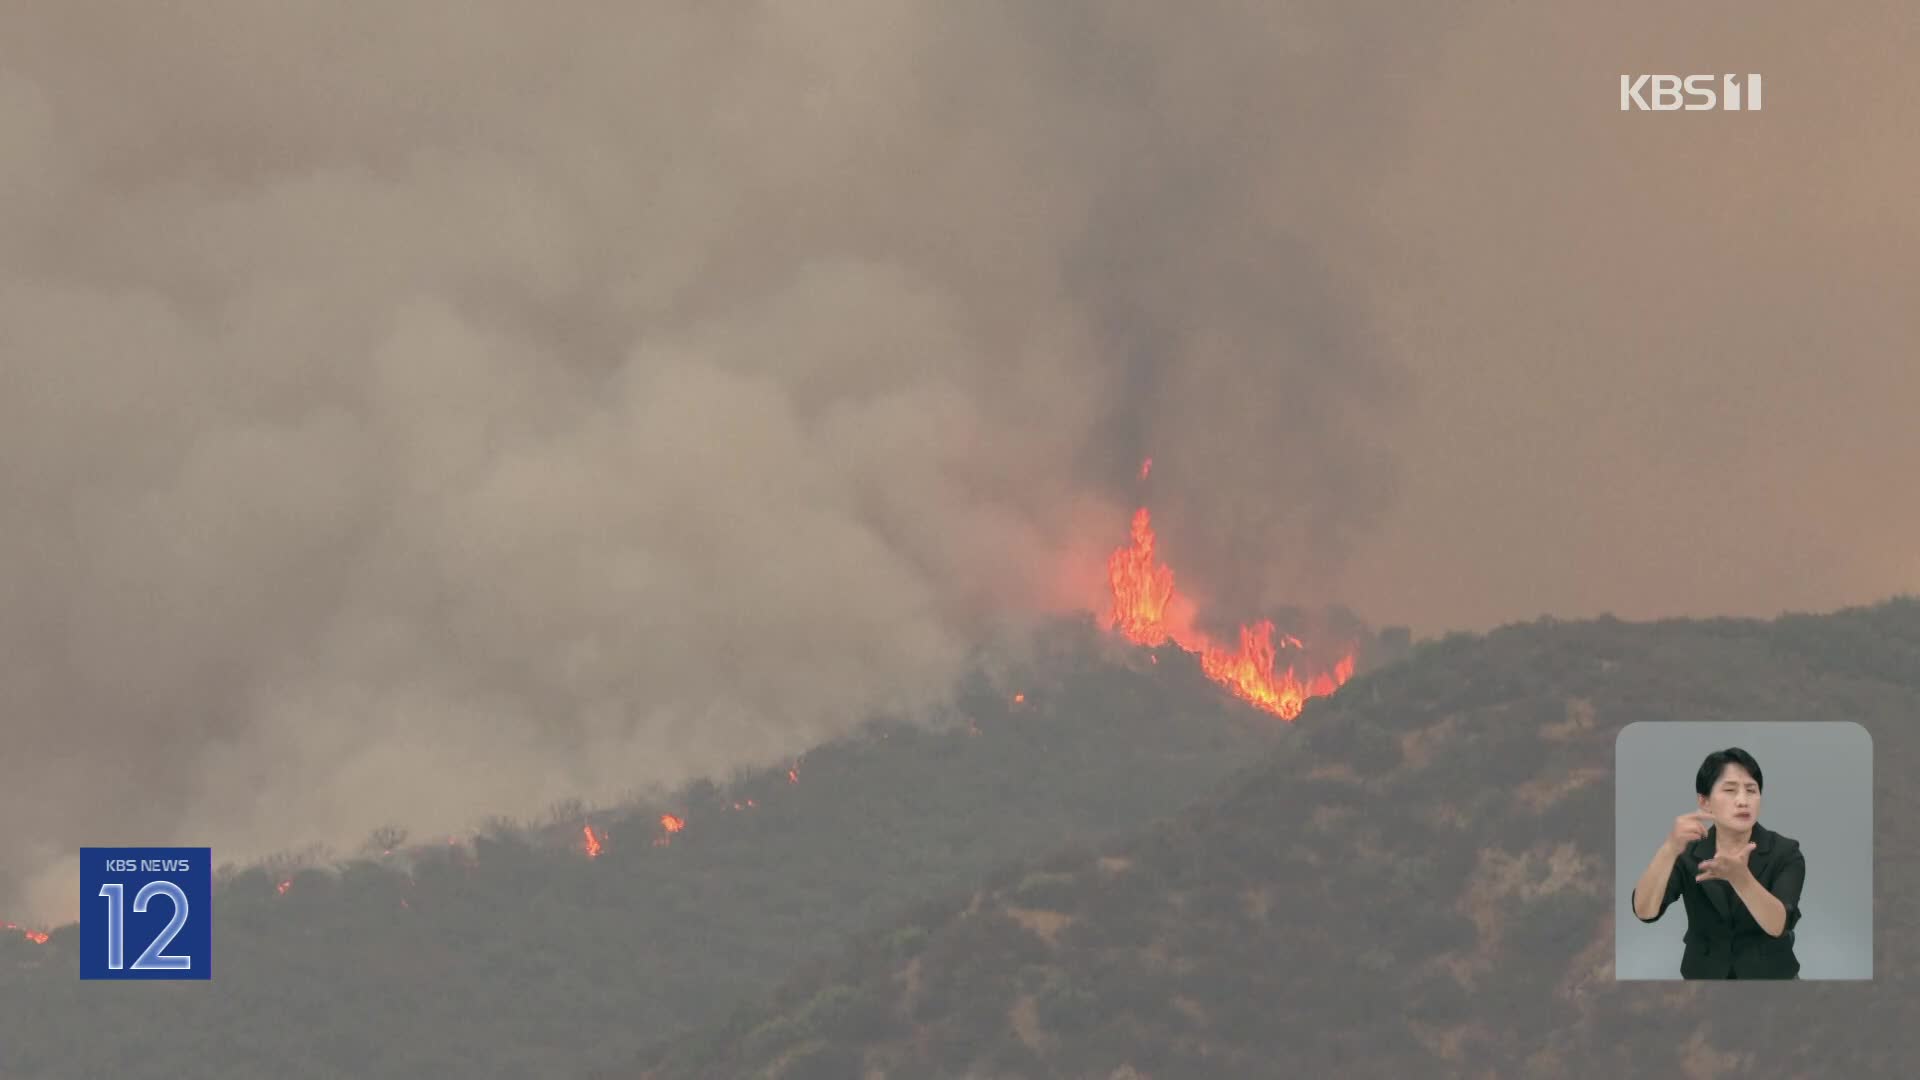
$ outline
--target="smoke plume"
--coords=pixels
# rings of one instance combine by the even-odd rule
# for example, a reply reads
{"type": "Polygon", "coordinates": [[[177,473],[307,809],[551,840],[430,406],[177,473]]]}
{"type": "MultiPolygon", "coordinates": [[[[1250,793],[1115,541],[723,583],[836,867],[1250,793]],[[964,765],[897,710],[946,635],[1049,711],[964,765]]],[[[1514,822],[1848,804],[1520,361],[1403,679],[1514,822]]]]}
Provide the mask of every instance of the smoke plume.
{"type": "Polygon", "coordinates": [[[1368,74],[1417,70],[1436,27],[1408,5],[933,4],[870,1],[850,4],[448,5],[46,5],[9,22],[0,50],[0,710],[0,902],[11,917],[71,918],[72,854],[82,843],[213,843],[218,858],[246,858],[316,839],[346,846],[384,822],[432,830],[774,761],[876,713],[937,709],[972,650],[1008,620],[1098,603],[1105,552],[1122,541],[1146,453],[1168,544],[1205,587],[1263,602],[1324,579],[1387,505],[1394,473],[1378,433],[1402,383],[1328,252],[1365,218],[1368,182],[1394,159],[1405,84],[1368,74]]]}

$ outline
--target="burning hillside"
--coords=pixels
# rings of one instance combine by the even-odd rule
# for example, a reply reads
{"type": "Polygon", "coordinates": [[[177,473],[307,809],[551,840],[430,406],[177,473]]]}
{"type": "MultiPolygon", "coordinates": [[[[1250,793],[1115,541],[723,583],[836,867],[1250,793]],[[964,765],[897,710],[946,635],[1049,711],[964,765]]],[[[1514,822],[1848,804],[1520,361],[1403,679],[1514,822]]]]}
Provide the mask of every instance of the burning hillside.
{"type": "MultiPolygon", "coordinates": [[[[1378,1077],[1523,1075],[1704,1076],[1737,1072],[1700,1065],[1728,1046],[1787,1075],[1908,1076],[1920,1054],[1911,990],[1889,994],[1887,979],[1827,982],[1795,1004],[1794,1023],[1756,1023],[1753,996],[1688,995],[1614,977],[1615,917],[1627,898],[1613,883],[1613,747],[1622,727],[1648,715],[1653,692],[1664,715],[1733,715],[1760,723],[1803,718],[1807,700],[1829,700],[1870,727],[1877,762],[1911,763],[1920,690],[1920,601],[1904,600],[1867,609],[1775,620],[1542,621],[1424,651],[1366,693],[1337,695],[1285,751],[1266,755],[1184,810],[1122,835],[1008,865],[861,933],[834,963],[813,965],[720,1023],[651,1051],[630,1074],[672,1080],[751,1076],[1236,1077],[1271,1075],[1378,1077]]],[[[1875,969],[1911,970],[1920,939],[1911,917],[1874,927],[1875,969]]],[[[1876,791],[1894,822],[1912,821],[1913,789],[1897,783],[1876,791]]],[[[1916,875],[1902,859],[1893,893],[1910,893],[1916,875]]]]}
{"type": "MultiPolygon", "coordinates": [[[[1220,643],[1195,626],[1195,606],[1177,590],[1172,569],[1159,559],[1149,511],[1141,506],[1132,519],[1130,544],[1113,551],[1108,566],[1113,601],[1105,623],[1138,644],[1156,648],[1169,642],[1198,657],[1203,671],[1238,697],[1289,722],[1298,716],[1308,698],[1329,695],[1353,676],[1355,651],[1349,647],[1334,664],[1321,670],[1301,669],[1291,662],[1281,671],[1276,665],[1280,649],[1299,650],[1304,663],[1305,647],[1297,637],[1282,634],[1276,641],[1273,621],[1263,620],[1241,626],[1236,644],[1220,643]]],[[[1150,467],[1150,459],[1142,467],[1143,478],[1150,467]]]]}

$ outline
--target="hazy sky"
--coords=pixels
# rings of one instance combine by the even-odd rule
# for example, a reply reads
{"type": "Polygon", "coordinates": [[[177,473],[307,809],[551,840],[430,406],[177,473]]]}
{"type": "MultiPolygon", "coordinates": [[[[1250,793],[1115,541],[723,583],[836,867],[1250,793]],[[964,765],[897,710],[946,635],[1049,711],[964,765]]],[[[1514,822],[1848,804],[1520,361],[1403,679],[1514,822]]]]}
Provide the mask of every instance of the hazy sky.
{"type": "Polygon", "coordinates": [[[1418,387],[1408,422],[1387,429],[1401,477],[1398,500],[1347,568],[1345,595],[1376,620],[1402,618],[1424,630],[1610,611],[1622,617],[1822,610],[1920,589],[1920,372],[1920,258],[1917,253],[1920,100],[1912,58],[1920,39],[1920,8],[1891,1],[1833,8],[1787,3],[1490,6],[1448,37],[1445,62],[1422,87],[1407,153],[1373,191],[1371,220],[1342,263],[1367,282],[1365,307],[1418,387]],[[1620,113],[1617,76],[1622,72],[1761,72],[1765,110],[1758,113],[1620,113]]]}
{"type": "Polygon", "coordinates": [[[388,820],[433,830],[778,759],[881,710],[936,708],[971,649],[1031,615],[1096,604],[1103,558],[1144,496],[1183,581],[1237,619],[1267,603],[1335,601],[1425,634],[1541,615],[1763,614],[1860,602],[1920,586],[1915,286],[1913,11],[1907,4],[1558,5],[989,3],[861,2],[834,4],[441,4],[0,5],[0,568],[0,915],[71,915],[72,852],[83,843],[207,842],[238,858],[318,839],[346,845],[388,820]],[[1619,113],[1618,74],[1761,71],[1764,113],[1619,113]]]}

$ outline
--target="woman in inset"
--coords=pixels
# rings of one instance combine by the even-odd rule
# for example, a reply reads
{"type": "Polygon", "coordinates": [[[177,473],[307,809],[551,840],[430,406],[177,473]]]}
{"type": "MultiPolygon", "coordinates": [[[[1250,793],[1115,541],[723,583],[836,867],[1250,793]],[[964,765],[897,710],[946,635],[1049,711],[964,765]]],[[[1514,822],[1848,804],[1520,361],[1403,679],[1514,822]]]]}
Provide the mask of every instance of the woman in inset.
{"type": "Polygon", "coordinates": [[[1792,949],[1806,864],[1798,842],[1758,824],[1763,780],[1760,765],[1743,749],[1731,748],[1708,755],[1696,774],[1697,811],[1678,817],[1632,892],[1633,913],[1644,922],[1656,921],[1677,898],[1683,898],[1688,924],[1680,972],[1685,979],[1798,979],[1799,963],[1792,949]]]}

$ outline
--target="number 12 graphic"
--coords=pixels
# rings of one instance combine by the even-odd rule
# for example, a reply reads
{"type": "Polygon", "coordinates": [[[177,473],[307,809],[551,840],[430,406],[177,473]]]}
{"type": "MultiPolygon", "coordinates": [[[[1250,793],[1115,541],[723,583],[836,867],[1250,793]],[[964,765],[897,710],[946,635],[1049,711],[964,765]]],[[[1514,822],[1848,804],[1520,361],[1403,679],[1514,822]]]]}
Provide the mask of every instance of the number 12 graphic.
{"type": "MultiPolygon", "coordinates": [[[[154,970],[183,971],[192,969],[191,956],[161,954],[186,925],[189,909],[187,896],[179,886],[169,881],[151,881],[139,890],[133,901],[134,913],[145,913],[150,900],[156,896],[165,897],[173,904],[174,914],[168,923],[132,964],[133,971],[154,970]]],[[[125,916],[123,883],[102,884],[99,895],[109,900],[107,955],[107,969],[118,971],[125,967],[125,916]]]]}

